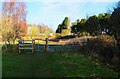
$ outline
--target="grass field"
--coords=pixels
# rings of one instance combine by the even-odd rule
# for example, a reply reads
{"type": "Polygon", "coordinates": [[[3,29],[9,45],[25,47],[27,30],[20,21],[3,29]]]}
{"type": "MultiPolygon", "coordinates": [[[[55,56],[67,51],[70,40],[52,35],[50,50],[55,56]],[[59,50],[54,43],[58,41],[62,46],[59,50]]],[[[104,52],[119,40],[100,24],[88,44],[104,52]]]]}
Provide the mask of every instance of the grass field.
{"type": "Polygon", "coordinates": [[[53,52],[55,53],[45,53],[27,54],[3,54],[2,67],[3,71],[2,72],[2,76],[5,77],[117,77],[117,72],[113,71],[113,70],[108,68],[97,61],[90,60],[89,58],[83,55],[79,54],[73,54],[65,53],[60,54],[62,53],[57,53],[53,52]]]}

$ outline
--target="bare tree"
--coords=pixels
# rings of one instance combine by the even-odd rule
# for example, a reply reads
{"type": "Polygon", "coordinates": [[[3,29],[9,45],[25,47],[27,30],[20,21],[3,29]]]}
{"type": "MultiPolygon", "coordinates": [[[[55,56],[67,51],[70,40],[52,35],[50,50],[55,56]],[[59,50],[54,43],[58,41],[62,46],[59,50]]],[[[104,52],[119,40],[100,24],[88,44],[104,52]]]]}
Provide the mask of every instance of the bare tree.
{"type": "Polygon", "coordinates": [[[12,43],[15,43],[16,38],[20,37],[21,34],[26,34],[27,29],[26,22],[26,6],[24,2],[16,2],[16,0],[7,0],[7,2],[3,2],[2,5],[2,13],[3,19],[2,30],[3,30],[2,34],[4,38],[5,43],[6,41],[10,44],[12,40],[12,43]]]}

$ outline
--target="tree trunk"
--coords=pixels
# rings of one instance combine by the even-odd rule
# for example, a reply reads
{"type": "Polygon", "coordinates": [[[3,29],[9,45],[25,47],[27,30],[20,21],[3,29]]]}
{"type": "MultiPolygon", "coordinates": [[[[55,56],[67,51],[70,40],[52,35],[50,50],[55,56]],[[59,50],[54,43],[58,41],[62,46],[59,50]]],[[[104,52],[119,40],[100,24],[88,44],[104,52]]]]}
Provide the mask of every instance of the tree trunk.
{"type": "Polygon", "coordinates": [[[12,41],[13,41],[13,44],[15,44],[16,36],[16,34],[15,34],[12,41]]]}
{"type": "Polygon", "coordinates": [[[5,38],[5,48],[7,51],[7,43],[5,38]]]}
{"type": "Polygon", "coordinates": [[[9,37],[8,39],[7,37],[7,41],[9,45],[11,44],[10,41],[9,37]]]}

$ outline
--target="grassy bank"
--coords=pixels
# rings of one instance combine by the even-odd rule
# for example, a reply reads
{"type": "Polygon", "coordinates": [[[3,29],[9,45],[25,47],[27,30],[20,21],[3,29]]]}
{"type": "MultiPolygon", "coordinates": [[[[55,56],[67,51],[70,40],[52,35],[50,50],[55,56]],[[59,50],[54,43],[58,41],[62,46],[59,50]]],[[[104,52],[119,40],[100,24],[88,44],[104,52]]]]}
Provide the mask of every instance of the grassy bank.
{"type": "Polygon", "coordinates": [[[72,54],[66,53],[62,54],[55,52],[57,53],[53,52],[55,53],[49,53],[45,54],[41,53],[31,54],[3,54],[3,59],[2,63],[3,67],[3,73],[2,71],[3,77],[117,77],[117,72],[114,71],[108,68],[97,61],[90,60],[89,58],[84,56],[85,55],[77,54],[72,54]]]}

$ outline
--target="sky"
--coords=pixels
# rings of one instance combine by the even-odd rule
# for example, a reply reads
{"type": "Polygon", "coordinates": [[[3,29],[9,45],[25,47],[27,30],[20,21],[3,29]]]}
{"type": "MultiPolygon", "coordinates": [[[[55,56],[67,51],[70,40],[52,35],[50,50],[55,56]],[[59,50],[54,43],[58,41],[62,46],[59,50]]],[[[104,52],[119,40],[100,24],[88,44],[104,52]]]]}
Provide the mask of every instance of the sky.
{"type": "MultiPolygon", "coordinates": [[[[77,19],[86,18],[86,15],[90,16],[93,15],[98,15],[100,13],[105,13],[110,9],[108,8],[112,8],[112,7],[116,4],[114,3],[118,1],[108,0],[101,1],[99,0],[94,1],[92,0],[85,0],[87,1],[79,0],[73,0],[75,1],[69,0],[59,0],[61,1],[53,0],[47,0],[49,1],[41,0],[33,0],[35,1],[31,0],[28,1],[26,0],[27,17],[26,17],[28,25],[29,24],[43,24],[47,25],[55,31],[60,23],[62,23],[62,21],[63,21],[65,17],[69,17],[71,21],[71,22],[75,22],[77,19]]],[[[1,2],[0,4],[1,6],[1,2]]]]}

